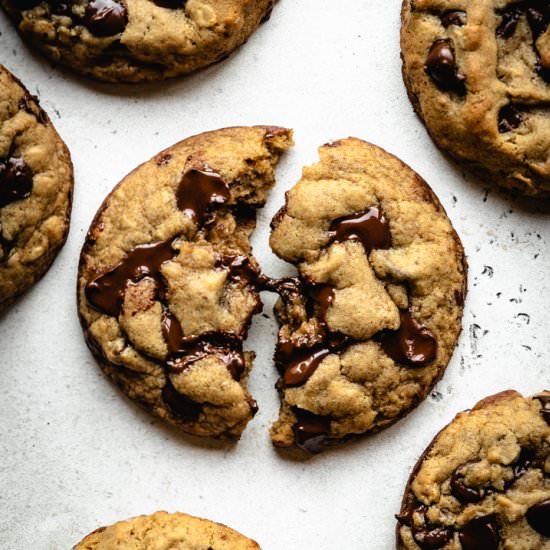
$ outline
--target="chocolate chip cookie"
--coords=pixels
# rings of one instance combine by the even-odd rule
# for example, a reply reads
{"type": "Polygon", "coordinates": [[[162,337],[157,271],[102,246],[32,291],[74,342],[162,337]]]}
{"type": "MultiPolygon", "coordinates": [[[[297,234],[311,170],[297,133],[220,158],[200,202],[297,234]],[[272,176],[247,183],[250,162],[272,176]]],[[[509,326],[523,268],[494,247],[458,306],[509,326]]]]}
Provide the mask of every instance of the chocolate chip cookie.
{"type": "Polygon", "coordinates": [[[59,62],[81,73],[101,80],[132,82],[161,79],[189,73],[221,60],[246,41],[261,22],[268,18],[275,0],[19,0],[0,0],[1,4],[15,23],[21,35],[55,62],[59,62]]]}
{"type": "Polygon", "coordinates": [[[381,430],[405,415],[423,399],[442,375],[449,361],[460,332],[465,290],[466,268],[462,245],[440,203],[426,183],[401,161],[377,147],[353,137],[321,146],[319,163],[304,169],[302,179],[287,194],[286,204],[272,222],[271,248],[279,257],[298,266],[298,277],[273,283],[281,295],[275,311],[281,324],[275,358],[281,377],[278,384],[282,402],[280,416],[270,432],[275,446],[297,445],[310,452],[319,452],[326,446],[369,432],[381,430]]]}
{"type": "Polygon", "coordinates": [[[495,183],[531,196],[550,196],[550,5],[544,0],[507,1],[503,0],[480,0],[476,2],[443,0],[403,0],[401,42],[404,81],[414,107],[436,144],[491,185],[495,183]]]}
{"type": "Polygon", "coordinates": [[[240,534],[227,526],[181,513],[157,512],[149,516],[139,516],[126,521],[121,521],[110,526],[101,528],[91,533],[72,549],[74,550],[151,550],[155,549],[200,550],[259,550],[260,548],[256,542],[240,534]]]}
{"type": "Polygon", "coordinates": [[[550,392],[544,392],[531,398],[525,398],[515,391],[507,391],[481,401],[471,411],[460,413],[434,440],[417,464],[409,480],[398,521],[398,549],[403,550],[433,549],[458,550],[496,550],[500,549],[531,550],[550,550],[550,392]]]}
{"type": "Polygon", "coordinates": [[[15,298],[29,288],[47,271],[66,239],[69,227],[73,182],[73,172],[69,151],[57,133],[46,113],[39,106],[38,99],[30,94],[21,83],[4,67],[0,64],[0,312],[7,308],[15,298]]]}
{"type": "Polygon", "coordinates": [[[88,345],[106,374],[132,399],[166,422],[194,435],[237,439],[258,408],[245,387],[254,354],[242,350],[252,316],[262,309],[259,294],[261,279],[259,267],[251,252],[249,236],[255,225],[256,209],[264,204],[268,190],[274,184],[274,168],[281,155],[292,144],[291,131],[276,127],[243,127],[223,129],[189,138],[164,151],[129,174],[106,199],[92,223],[82,251],[78,280],[79,312],[88,345]]]}

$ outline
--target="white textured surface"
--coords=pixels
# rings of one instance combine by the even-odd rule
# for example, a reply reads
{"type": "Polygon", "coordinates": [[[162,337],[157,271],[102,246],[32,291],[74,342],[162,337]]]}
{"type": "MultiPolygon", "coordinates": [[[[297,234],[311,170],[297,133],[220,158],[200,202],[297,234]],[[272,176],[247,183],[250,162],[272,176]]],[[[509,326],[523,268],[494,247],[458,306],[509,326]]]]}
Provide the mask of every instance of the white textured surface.
{"type": "MultiPolygon", "coordinates": [[[[159,509],[178,510],[223,522],[258,540],[265,550],[393,549],[394,519],[409,469],[437,430],[457,412],[489,394],[512,387],[529,394],[549,387],[549,253],[550,225],[547,214],[493,191],[489,192],[442,157],[413,113],[401,81],[398,39],[400,1],[281,0],[268,24],[261,27],[247,45],[225,62],[186,79],[139,87],[104,86],[52,68],[21,42],[4,15],[0,14],[0,58],[40,99],[73,154],[76,182],[72,227],[68,243],[48,275],[0,320],[0,548],[12,550],[68,549],[90,530],[126,517],[159,509]],[[100,373],[85,345],[76,316],[75,279],[79,250],[89,223],[105,195],[127,172],[165,147],[192,134],[229,125],[262,123],[293,126],[297,147],[282,162],[276,189],[261,216],[254,239],[256,255],[267,274],[279,275],[289,269],[272,255],[267,244],[268,221],[283,202],[283,193],[297,181],[302,166],[316,160],[316,147],[327,141],[351,135],[367,139],[395,153],[425,177],[441,199],[465,245],[470,260],[470,285],[460,345],[438,390],[409,417],[383,433],[301,463],[284,459],[271,446],[267,431],[278,410],[271,356],[277,328],[272,318],[256,317],[247,346],[259,352],[250,385],[261,409],[238,445],[226,447],[190,440],[165,427],[125,399],[100,373]]],[[[272,297],[265,296],[265,312],[271,316],[272,297]]]]}

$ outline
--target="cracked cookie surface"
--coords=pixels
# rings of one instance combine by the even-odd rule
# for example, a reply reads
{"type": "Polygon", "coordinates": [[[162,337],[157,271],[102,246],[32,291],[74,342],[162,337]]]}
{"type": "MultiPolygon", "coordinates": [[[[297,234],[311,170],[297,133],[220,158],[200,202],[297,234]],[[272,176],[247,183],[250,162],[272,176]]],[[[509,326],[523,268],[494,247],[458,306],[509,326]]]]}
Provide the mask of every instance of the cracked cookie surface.
{"type": "Polygon", "coordinates": [[[101,80],[134,82],[161,79],[189,73],[222,60],[248,39],[261,22],[268,19],[275,0],[1,0],[1,4],[15,23],[22,36],[55,62],[59,62],[81,73],[101,80]]]}
{"type": "Polygon", "coordinates": [[[442,375],[450,359],[460,331],[465,289],[466,268],[462,246],[441,205],[426,183],[401,161],[377,147],[355,138],[349,138],[320,147],[320,163],[304,169],[302,179],[287,194],[286,204],[272,222],[271,248],[279,257],[296,265],[300,274],[297,278],[279,281],[278,288],[281,297],[275,308],[281,326],[275,358],[281,377],[278,384],[282,402],[280,416],[271,431],[274,444],[283,447],[297,445],[310,452],[319,452],[326,446],[361,434],[380,430],[404,416],[422,400],[442,375]]]}
{"type": "Polygon", "coordinates": [[[473,410],[461,413],[437,435],[417,464],[409,480],[399,517],[397,547],[401,550],[436,549],[451,550],[550,550],[550,392],[544,392],[531,398],[525,398],[515,391],[508,391],[488,398],[477,404],[473,410]]]}
{"type": "Polygon", "coordinates": [[[98,529],[83,539],[73,550],[222,550],[260,550],[257,543],[225,525],[180,513],[157,512],[149,516],[140,516],[105,527],[98,529]]]}
{"type": "Polygon", "coordinates": [[[47,115],[40,107],[38,102],[6,68],[0,65],[0,312],[8,307],[16,297],[33,285],[48,269],[65,241],[69,227],[73,182],[72,164],[68,150],[56,131],[47,115]]]}
{"type": "Polygon", "coordinates": [[[512,1],[508,0],[481,0],[474,2],[463,0],[404,0],[402,11],[401,45],[404,81],[415,110],[423,121],[436,144],[491,185],[498,184],[532,196],[550,196],[550,28],[550,6],[543,0],[512,1]]]}
{"type": "Polygon", "coordinates": [[[254,354],[242,350],[252,316],[260,310],[260,270],[252,254],[248,238],[255,225],[255,210],[264,204],[268,191],[274,182],[274,168],[280,156],[292,144],[291,131],[275,127],[226,128],[191,137],[160,153],[125,177],[107,198],[93,221],[81,254],[78,282],[79,313],[88,344],[104,371],[129,397],[166,422],[194,435],[237,439],[258,408],[245,387],[254,354]]]}

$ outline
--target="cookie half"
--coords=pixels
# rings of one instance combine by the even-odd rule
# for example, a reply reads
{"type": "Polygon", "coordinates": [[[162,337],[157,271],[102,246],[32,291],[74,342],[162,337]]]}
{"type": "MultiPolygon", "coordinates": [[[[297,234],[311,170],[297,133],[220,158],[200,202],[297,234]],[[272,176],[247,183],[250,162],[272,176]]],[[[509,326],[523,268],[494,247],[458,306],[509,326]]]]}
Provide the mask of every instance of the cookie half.
{"type": "Polygon", "coordinates": [[[146,550],[170,548],[181,550],[260,550],[257,543],[225,525],[181,513],[157,512],[149,516],[140,516],[105,527],[98,529],[90,534],[74,547],[73,550],[146,550]]]}
{"type": "Polygon", "coordinates": [[[496,550],[503,548],[530,550],[550,549],[550,392],[544,392],[531,398],[525,398],[515,391],[507,391],[488,398],[477,404],[473,410],[461,413],[438,434],[416,465],[407,485],[397,528],[397,548],[401,550],[435,549],[454,550],[496,550]]]}
{"type": "Polygon", "coordinates": [[[19,81],[4,67],[0,64],[0,312],[13,302],[15,298],[35,283],[49,268],[66,239],[69,227],[73,185],[73,170],[69,152],[47,115],[40,107],[37,98],[31,95],[19,81]]]}
{"type": "Polygon", "coordinates": [[[450,359],[460,332],[465,291],[466,267],[462,245],[441,205],[427,184],[412,170],[395,157],[375,146],[352,137],[320,147],[320,163],[304,169],[302,179],[287,193],[286,204],[272,221],[271,247],[279,257],[298,266],[298,277],[277,282],[281,298],[275,308],[281,326],[275,358],[281,377],[278,384],[282,402],[280,417],[271,430],[274,445],[286,447],[295,444],[311,452],[363,433],[377,431],[397,421],[423,400],[442,375],[450,359]]]}
{"type": "Polygon", "coordinates": [[[106,81],[134,82],[161,79],[186,74],[220,61],[248,39],[261,22],[268,18],[276,0],[80,0],[75,2],[67,0],[1,0],[0,3],[14,22],[22,36],[52,60],[63,64],[82,74],[106,81]]]}
{"type": "Polygon", "coordinates": [[[107,198],[94,219],[82,250],[78,278],[79,313],[88,345],[106,374],[132,399],[166,422],[194,435],[237,439],[258,408],[246,389],[246,381],[253,362],[253,353],[243,353],[243,344],[252,316],[261,310],[259,267],[251,252],[249,236],[255,226],[256,209],[265,203],[267,192],[274,182],[274,168],[281,155],[292,144],[291,131],[276,127],[241,127],[224,129],[189,138],[160,153],[125,177],[107,198]]]}
{"type": "Polygon", "coordinates": [[[465,166],[483,178],[489,185],[498,184],[531,196],[550,196],[550,190],[550,11],[546,2],[536,0],[516,1],[485,0],[477,2],[442,0],[404,0],[402,11],[401,45],[404,81],[414,107],[437,145],[465,166]]]}

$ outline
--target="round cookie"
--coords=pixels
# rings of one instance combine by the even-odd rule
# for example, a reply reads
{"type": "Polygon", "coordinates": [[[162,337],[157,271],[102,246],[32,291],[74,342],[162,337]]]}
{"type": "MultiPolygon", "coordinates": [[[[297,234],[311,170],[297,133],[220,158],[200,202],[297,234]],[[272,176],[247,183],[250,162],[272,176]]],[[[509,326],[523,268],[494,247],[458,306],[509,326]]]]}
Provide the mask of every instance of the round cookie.
{"type": "Polygon", "coordinates": [[[105,527],[98,529],[90,534],[74,547],[73,550],[159,550],[163,549],[184,550],[260,550],[257,543],[225,525],[181,513],[169,513],[160,511],[148,516],[140,516],[105,527]]]}
{"type": "Polygon", "coordinates": [[[38,102],[6,68],[0,65],[0,312],[4,310],[22,293],[35,283],[49,268],[66,239],[69,227],[72,200],[73,172],[69,151],[57,133],[46,113],[40,107],[38,102]]]}
{"type": "Polygon", "coordinates": [[[451,550],[496,550],[503,548],[522,550],[550,550],[550,392],[544,392],[531,398],[525,398],[515,391],[507,391],[488,398],[477,404],[473,410],[461,413],[439,433],[418,462],[409,480],[403,502],[397,529],[397,549],[402,550],[436,549],[451,550]]]}
{"type": "Polygon", "coordinates": [[[485,0],[470,2],[463,0],[404,0],[402,10],[401,44],[404,81],[414,108],[438,146],[491,185],[498,184],[532,196],[550,196],[550,31],[550,9],[547,2],[536,0],[519,1],[485,0]]]}
{"type": "Polygon", "coordinates": [[[189,138],[160,153],[125,177],[104,202],[91,225],[82,251],[78,277],[79,312],[88,345],[106,374],[133,400],[166,422],[194,435],[237,439],[258,408],[245,388],[254,353],[243,351],[243,344],[252,316],[261,310],[259,268],[251,252],[249,236],[255,226],[256,209],[264,204],[267,192],[274,182],[274,168],[281,154],[292,144],[291,131],[275,127],[241,127],[214,131],[189,138]]]}
{"type": "Polygon", "coordinates": [[[14,21],[23,37],[37,47],[52,60],[68,66],[78,72],[101,80],[131,82],[162,79],[192,72],[221,60],[246,41],[261,22],[268,18],[275,0],[76,0],[1,0],[1,4],[14,21]]]}
{"type": "Polygon", "coordinates": [[[304,169],[302,179],[287,194],[286,204],[272,222],[271,248],[279,257],[298,266],[298,277],[277,283],[281,298],[275,308],[281,326],[275,358],[281,377],[278,384],[282,402],[280,416],[271,431],[274,444],[283,447],[297,445],[310,452],[319,452],[326,446],[387,427],[405,415],[427,396],[446,368],[460,333],[465,290],[466,268],[462,245],[441,205],[429,187],[417,174],[395,157],[375,146],[354,138],[349,138],[320,147],[320,162],[304,169]]]}

